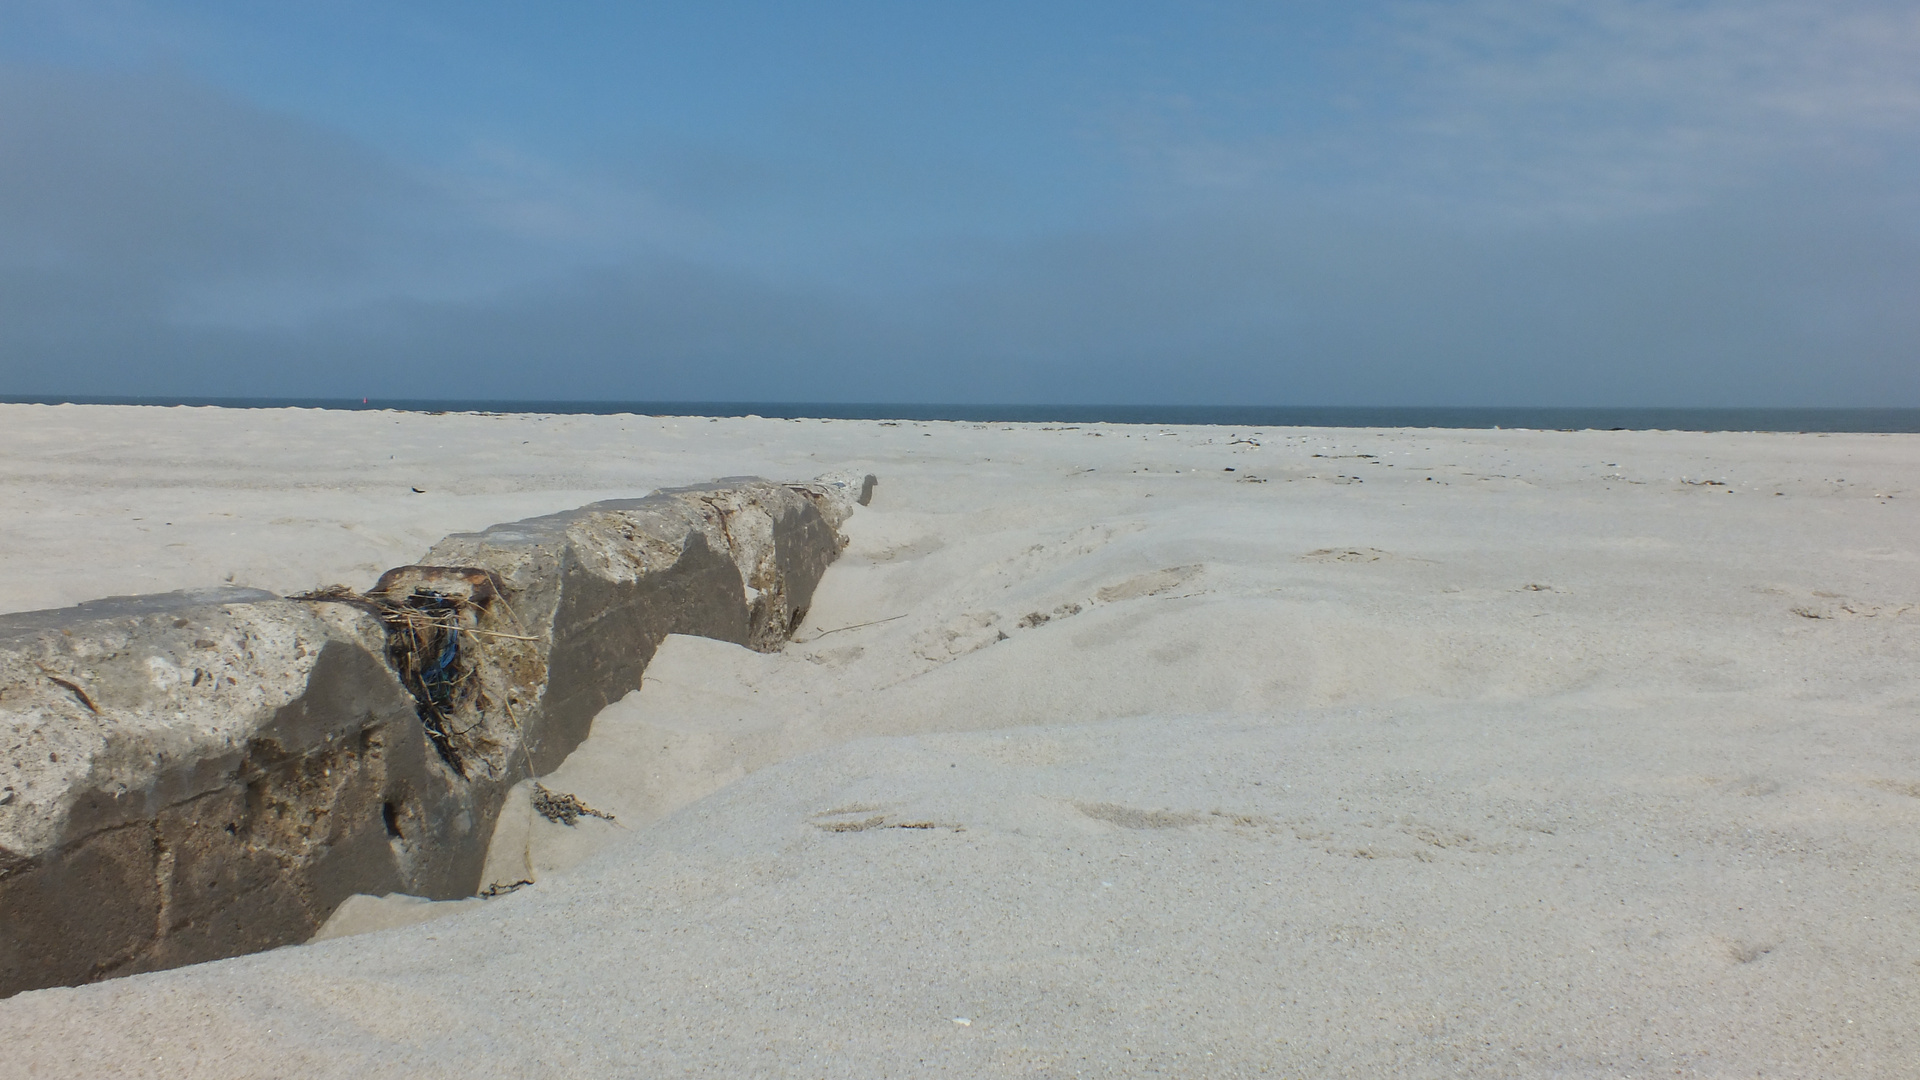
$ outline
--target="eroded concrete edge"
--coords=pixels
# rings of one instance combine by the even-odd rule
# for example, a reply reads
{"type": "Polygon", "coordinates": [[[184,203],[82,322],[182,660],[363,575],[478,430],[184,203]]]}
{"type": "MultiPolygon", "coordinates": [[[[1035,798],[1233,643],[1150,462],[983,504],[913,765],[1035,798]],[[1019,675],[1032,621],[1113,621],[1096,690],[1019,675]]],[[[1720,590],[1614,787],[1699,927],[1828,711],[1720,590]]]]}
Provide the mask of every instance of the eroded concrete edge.
{"type": "Polygon", "coordinates": [[[55,611],[0,615],[0,983],[0,996],[230,956],[306,940],[344,898],[360,891],[454,898],[477,889],[495,814],[513,783],[551,769],[579,744],[598,710],[639,686],[645,666],[668,633],[702,634],[764,650],[777,649],[803,617],[822,573],[844,545],[838,526],[871,496],[873,477],[852,475],[790,485],[739,477],[446,537],[416,565],[382,576],[388,595],[439,594],[453,568],[498,584],[498,596],[467,608],[449,678],[459,691],[429,710],[396,666],[395,636],[377,612],[351,603],[285,599],[252,590],[215,589],[98,601],[55,611]]]}

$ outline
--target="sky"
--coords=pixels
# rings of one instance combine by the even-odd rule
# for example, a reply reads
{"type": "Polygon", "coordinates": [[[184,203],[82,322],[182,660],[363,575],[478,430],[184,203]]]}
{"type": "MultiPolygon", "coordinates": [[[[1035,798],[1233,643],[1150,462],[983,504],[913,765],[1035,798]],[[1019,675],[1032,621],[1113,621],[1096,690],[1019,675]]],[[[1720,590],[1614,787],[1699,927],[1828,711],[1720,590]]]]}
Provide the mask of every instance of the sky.
{"type": "Polygon", "coordinates": [[[1866,0],[1468,0],[1429,2],[619,3],[9,0],[0,4],[0,396],[71,395],[685,401],[1313,405],[1920,406],[1920,4],[1866,0]]]}

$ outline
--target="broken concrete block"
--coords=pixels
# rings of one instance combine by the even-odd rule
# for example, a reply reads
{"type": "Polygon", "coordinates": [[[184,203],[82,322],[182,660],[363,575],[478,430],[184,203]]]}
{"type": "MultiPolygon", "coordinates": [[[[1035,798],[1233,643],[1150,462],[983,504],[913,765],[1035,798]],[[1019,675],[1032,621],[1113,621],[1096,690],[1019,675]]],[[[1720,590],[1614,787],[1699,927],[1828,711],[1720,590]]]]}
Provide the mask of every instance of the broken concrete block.
{"type": "Polygon", "coordinates": [[[803,617],[819,578],[844,544],[837,527],[872,494],[872,477],[828,477],[798,486],[742,478],[589,507],[446,538],[417,565],[393,569],[365,594],[340,587],[289,600],[248,589],[216,589],[99,601],[68,609],[0,617],[0,995],[213,959],[308,939],[348,895],[396,893],[448,900],[475,892],[499,805],[513,783],[549,770],[581,742],[599,709],[638,687],[646,664],[667,634],[700,634],[765,650],[777,649],[803,617]]]}
{"type": "Polygon", "coordinates": [[[251,590],[222,589],[100,601],[60,611],[0,616],[0,893],[0,992],[80,981],[269,948],[312,932],[343,896],[341,878],[445,884],[439,838],[422,835],[425,846],[393,843],[381,808],[406,787],[417,818],[459,813],[452,783],[421,773],[427,752],[410,699],[382,658],[386,635],[379,623],[356,612],[289,601],[251,590]]]}

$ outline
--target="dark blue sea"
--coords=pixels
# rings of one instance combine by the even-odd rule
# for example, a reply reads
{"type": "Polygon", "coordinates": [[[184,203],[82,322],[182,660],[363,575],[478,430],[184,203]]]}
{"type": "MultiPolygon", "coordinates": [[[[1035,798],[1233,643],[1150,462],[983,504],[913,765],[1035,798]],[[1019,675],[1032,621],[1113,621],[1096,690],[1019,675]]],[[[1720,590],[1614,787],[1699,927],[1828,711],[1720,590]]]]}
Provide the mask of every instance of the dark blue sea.
{"type": "Polygon", "coordinates": [[[524,401],[386,399],[139,398],[110,397],[18,397],[7,402],[266,408],[298,407],[350,410],[682,416],[869,419],[1085,424],[1108,423],[1258,427],[1452,428],[1471,429],[1758,431],[1807,432],[1920,432],[1920,408],[1712,408],[1540,407],[1068,405],[740,402],[524,401]]]}

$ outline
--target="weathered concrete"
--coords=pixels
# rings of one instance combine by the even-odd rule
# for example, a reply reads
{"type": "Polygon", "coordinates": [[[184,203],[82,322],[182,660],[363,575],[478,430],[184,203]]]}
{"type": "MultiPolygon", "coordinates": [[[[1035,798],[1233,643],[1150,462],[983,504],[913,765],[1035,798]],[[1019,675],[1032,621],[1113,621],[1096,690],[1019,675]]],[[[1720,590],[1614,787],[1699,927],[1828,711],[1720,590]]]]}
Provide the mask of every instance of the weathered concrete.
{"type": "Polygon", "coordinates": [[[288,601],[249,590],[212,590],[102,601],[59,612],[0,616],[0,717],[6,740],[0,772],[0,992],[93,979],[271,947],[312,931],[359,880],[449,886],[437,842],[392,842],[382,808],[403,784],[423,817],[441,817],[456,799],[449,776],[435,779],[413,704],[383,659],[386,636],[378,621],[358,611],[288,601]]]}
{"type": "Polygon", "coordinates": [[[105,600],[61,610],[0,617],[0,995],[189,963],[306,940],[346,896],[362,892],[457,898],[477,889],[494,815],[511,784],[550,769],[581,741],[598,709],[631,691],[666,634],[703,634],[764,650],[777,648],[803,616],[821,574],[842,547],[838,525],[871,494],[872,478],[838,478],[788,486],[742,477],[448,537],[416,565],[391,571],[365,596],[340,589],[324,599],[283,599],[252,590],[224,589],[105,600]]]}

